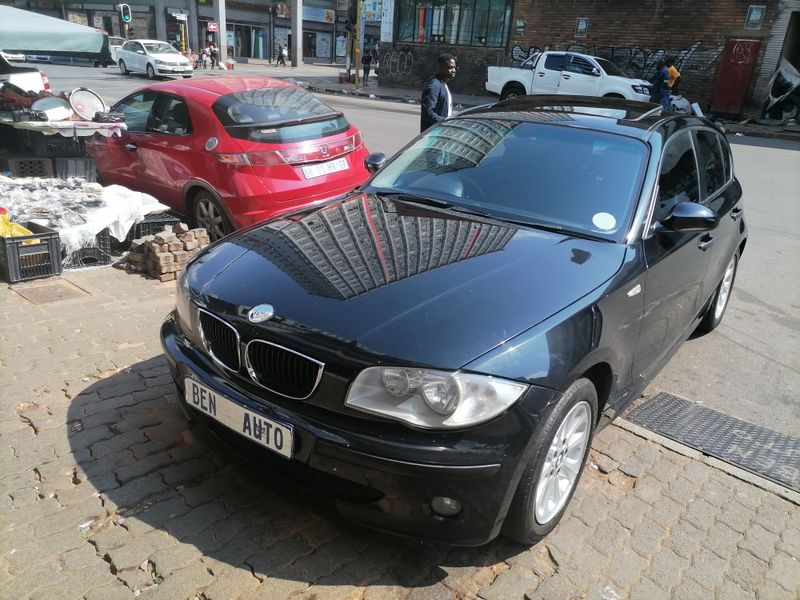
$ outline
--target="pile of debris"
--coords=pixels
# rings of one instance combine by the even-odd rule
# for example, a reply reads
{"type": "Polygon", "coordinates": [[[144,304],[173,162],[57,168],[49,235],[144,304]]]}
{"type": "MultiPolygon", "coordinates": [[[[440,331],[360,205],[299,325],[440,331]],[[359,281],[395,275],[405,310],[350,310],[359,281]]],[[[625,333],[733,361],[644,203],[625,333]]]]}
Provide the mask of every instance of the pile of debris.
{"type": "Polygon", "coordinates": [[[166,226],[165,230],[161,233],[132,240],[130,250],[125,261],[125,270],[130,273],[143,273],[164,282],[174,280],[188,260],[202,248],[208,245],[210,241],[207,231],[203,228],[189,229],[185,223],[179,223],[173,226],[166,226]]]}

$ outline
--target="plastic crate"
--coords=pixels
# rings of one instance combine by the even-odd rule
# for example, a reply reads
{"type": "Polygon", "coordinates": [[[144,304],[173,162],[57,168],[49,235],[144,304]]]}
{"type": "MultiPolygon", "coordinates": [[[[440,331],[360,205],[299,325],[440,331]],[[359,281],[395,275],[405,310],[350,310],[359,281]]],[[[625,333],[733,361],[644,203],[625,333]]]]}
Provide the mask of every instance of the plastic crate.
{"type": "Polygon", "coordinates": [[[162,232],[165,226],[180,224],[180,219],[167,213],[159,213],[145,216],[143,220],[135,224],[131,229],[127,237],[128,241],[150,235],[155,235],[162,232]]]}
{"type": "Polygon", "coordinates": [[[62,272],[59,235],[56,231],[34,223],[21,223],[34,235],[14,237],[0,237],[0,274],[7,282],[12,283],[57,275],[62,272]],[[38,244],[25,245],[28,240],[39,240],[38,244]]]}
{"type": "Polygon", "coordinates": [[[106,228],[96,235],[96,245],[84,247],[65,256],[63,260],[63,265],[64,269],[78,269],[87,267],[107,265],[111,263],[111,236],[108,228],[106,228]]]}
{"type": "Polygon", "coordinates": [[[59,134],[49,135],[45,135],[39,132],[30,132],[29,139],[30,146],[34,155],[38,157],[47,157],[51,158],[60,157],[82,157],[86,156],[85,142],[83,137],[64,137],[59,134]]]}
{"type": "Polygon", "coordinates": [[[52,160],[48,158],[41,158],[21,156],[0,156],[0,172],[10,172],[12,177],[53,177],[54,173],[52,160]]]}
{"type": "Polygon", "coordinates": [[[74,177],[79,177],[83,178],[88,182],[97,182],[97,175],[96,164],[93,158],[86,157],[70,157],[66,158],[52,158],[56,177],[62,179],[74,177]]]}

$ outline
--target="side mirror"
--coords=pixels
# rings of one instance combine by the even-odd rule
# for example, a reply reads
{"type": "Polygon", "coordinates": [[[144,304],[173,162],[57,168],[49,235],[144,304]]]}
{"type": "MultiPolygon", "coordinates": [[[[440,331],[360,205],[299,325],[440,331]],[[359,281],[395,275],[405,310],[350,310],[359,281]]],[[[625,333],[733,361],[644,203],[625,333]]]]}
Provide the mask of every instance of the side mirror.
{"type": "Polygon", "coordinates": [[[594,76],[599,77],[601,74],[601,72],[599,68],[597,67],[593,67],[591,74],[594,76]]]}
{"type": "Polygon", "coordinates": [[[383,167],[386,163],[388,159],[386,155],[382,153],[375,153],[367,156],[364,160],[364,164],[366,168],[369,172],[374,174],[383,167]]]}
{"type": "Polygon", "coordinates": [[[719,223],[719,217],[710,209],[700,204],[693,202],[684,201],[676,205],[667,217],[658,223],[655,231],[666,230],[678,232],[700,232],[709,231],[715,229],[719,223]]]}
{"type": "Polygon", "coordinates": [[[144,55],[145,54],[143,50],[137,50],[136,53],[142,55],[144,55]]]}

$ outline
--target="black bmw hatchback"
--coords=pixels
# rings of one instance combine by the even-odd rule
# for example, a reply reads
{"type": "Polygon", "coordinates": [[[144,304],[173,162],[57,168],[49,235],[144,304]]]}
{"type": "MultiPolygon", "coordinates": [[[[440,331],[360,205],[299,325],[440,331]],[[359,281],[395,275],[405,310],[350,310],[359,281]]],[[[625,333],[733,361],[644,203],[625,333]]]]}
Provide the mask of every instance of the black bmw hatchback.
{"type": "Polygon", "coordinates": [[[177,308],[162,325],[162,342],[186,410],[255,457],[328,489],[343,516],[378,529],[452,544],[479,545],[502,533],[523,543],[533,543],[553,529],[574,493],[594,432],[633,401],[693,330],[712,331],[722,320],[747,237],[740,191],[726,137],[710,122],[698,117],[664,114],[654,105],[617,100],[558,96],[518,98],[467,112],[429,129],[387,162],[380,154],[366,159],[374,177],[346,197],[255,226],[220,240],[190,262],[179,278],[177,308]]]}

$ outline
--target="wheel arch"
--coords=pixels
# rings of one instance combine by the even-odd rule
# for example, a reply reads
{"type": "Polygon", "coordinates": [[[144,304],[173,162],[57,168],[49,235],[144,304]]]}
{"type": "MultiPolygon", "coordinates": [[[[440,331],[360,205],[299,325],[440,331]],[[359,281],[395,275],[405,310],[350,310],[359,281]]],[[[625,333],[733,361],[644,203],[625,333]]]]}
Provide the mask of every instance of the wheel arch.
{"type": "Polygon", "coordinates": [[[198,179],[189,180],[185,185],[183,195],[184,215],[189,218],[194,219],[193,208],[195,197],[200,191],[205,191],[213,196],[233,227],[237,229],[237,222],[233,217],[227,205],[219,195],[210,185],[203,181],[198,179]]]}

